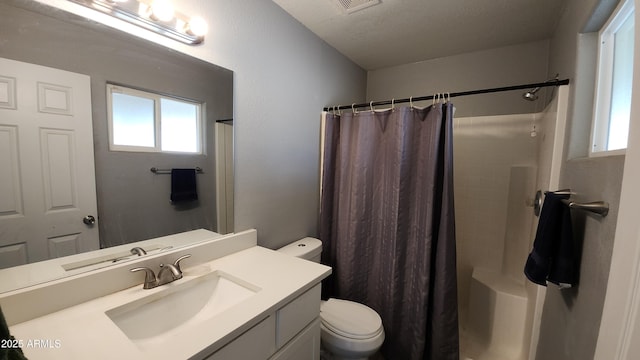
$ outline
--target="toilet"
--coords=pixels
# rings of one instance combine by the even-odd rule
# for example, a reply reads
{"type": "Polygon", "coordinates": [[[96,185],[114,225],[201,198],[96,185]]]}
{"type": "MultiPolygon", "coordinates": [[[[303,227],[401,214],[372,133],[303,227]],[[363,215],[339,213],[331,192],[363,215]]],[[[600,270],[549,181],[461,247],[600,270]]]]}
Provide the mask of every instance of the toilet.
{"type": "MultiPolygon", "coordinates": [[[[329,353],[328,359],[336,360],[349,359],[355,360],[360,359],[364,360],[376,353],[383,343],[385,336],[380,316],[372,309],[362,304],[345,300],[331,298],[321,302],[320,316],[321,322],[321,345],[324,351],[329,353]]],[[[319,263],[322,250],[322,242],[316,238],[307,237],[280,248],[278,251],[289,255],[319,263]]]]}

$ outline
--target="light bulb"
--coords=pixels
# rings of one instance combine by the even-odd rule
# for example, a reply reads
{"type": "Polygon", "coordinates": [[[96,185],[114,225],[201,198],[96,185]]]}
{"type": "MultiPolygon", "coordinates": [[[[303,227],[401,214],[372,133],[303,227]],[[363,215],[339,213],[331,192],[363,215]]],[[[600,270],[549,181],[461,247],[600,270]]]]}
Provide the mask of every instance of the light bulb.
{"type": "Polygon", "coordinates": [[[195,36],[196,36],[200,37],[205,35],[208,31],[208,25],[207,23],[202,17],[198,16],[194,16],[189,20],[187,32],[195,36]]]}
{"type": "Polygon", "coordinates": [[[151,15],[152,19],[166,22],[172,20],[174,16],[174,10],[173,6],[169,0],[154,0],[151,6],[151,15]]]}

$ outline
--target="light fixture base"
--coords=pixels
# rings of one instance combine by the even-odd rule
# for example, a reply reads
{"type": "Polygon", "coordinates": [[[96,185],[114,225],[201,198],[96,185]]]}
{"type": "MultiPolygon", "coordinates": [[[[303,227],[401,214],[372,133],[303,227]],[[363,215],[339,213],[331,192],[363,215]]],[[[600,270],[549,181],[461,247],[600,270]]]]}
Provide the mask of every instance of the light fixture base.
{"type": "Polygon", "coordinates": [[[67,0],[112,16],[119,19],[178,41],[190,45],[196,45],[204,42],[204,35],[197,35],[185,30],[189,21],[188,17],[177,12],[174,12],[174,16],[168,20],[161,20],[151,15],[150,11],[151,3],[147,1],[141,0],[115,1],[117,0],[67,0]]]}

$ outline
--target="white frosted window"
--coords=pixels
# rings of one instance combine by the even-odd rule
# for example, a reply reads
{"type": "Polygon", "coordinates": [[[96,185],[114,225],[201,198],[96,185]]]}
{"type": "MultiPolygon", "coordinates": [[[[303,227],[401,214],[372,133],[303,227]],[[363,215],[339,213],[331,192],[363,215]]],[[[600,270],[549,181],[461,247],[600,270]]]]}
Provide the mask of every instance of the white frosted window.
{"type": "Polygon", "coordinates": [[[108,84],[107,89],[109,109],[110,150],[115,151],[170,152],[183,153],[202,153],[202,104],[155,93],[108,84]]]}
{"type": "Polygon", "coordinates": [[[161,117],[162,151],[188,152],[194,153],[199,152],[199,105],[176,100],[163,98],[161,101],[161,117]]]}
{"type": "Polygon", "coordinates": [[[632,0],[623,0],[600,32],[599,39],[598,75],[592,132],[592,147],[591,154],[596,155],[610,151],[626,149],[631,108],[634,53],[634,4],[632,0]]]}
{"type": "Polygon", "coordinates": [[[607,150],[623,149],[627,147],[627,143],[631,104],[633,72],[634,32],[634,17],[629,15],[615,34],[613,78],[611,97],[611,104],[609,124],[609,130],[607,146],[607,150]]]}
{"type": "Polygon", "coordinates": [[[142,97],[119,93],[112,93],[112,100],[113,144],[117,145],[151,147],[155,147],[155,121],[154,100],[142,97]]]}

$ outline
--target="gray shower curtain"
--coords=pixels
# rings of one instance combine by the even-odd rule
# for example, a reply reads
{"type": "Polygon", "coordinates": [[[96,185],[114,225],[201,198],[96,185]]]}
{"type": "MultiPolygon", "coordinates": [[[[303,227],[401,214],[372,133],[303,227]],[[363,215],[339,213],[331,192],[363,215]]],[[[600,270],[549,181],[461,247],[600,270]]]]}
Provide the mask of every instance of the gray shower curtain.
{"type": "Polygon", "coordinates": [[[386,336],[382,349],[383,354],[388,360],[418,359],[459,359],[453,185],[452,120],[453,106],[449,102],[421,109],[407,107],[378,112],[367,111],[340,115],[326,114],[320,222],[320,237],[323,243],[323,263],[333,266],[333,274],[324,284],[324,295],[361,302],[375,309],[382,318],[386,336]]]}

